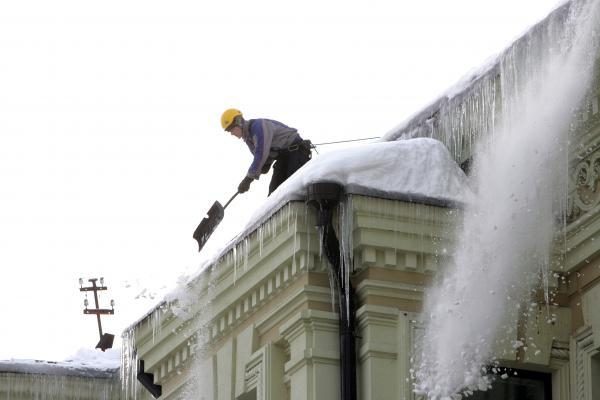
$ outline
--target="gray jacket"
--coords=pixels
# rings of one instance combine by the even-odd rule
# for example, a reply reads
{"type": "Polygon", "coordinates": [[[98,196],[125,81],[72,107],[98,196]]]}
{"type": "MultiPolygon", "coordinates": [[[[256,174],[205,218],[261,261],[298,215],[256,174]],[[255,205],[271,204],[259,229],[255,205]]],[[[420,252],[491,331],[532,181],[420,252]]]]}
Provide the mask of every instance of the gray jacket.
{"type": "Polygon", "coordinates": [[[296,129],[274,120],[264,119],[252,119],[244,122],[243,128],[243,139],[254,156],[253,161],[248,170],[247,176],[257,180],[260,175],[263,167],[269,158],[275,158],[279,149],[286,149],[293,144],[302,140],[296,129]]]}

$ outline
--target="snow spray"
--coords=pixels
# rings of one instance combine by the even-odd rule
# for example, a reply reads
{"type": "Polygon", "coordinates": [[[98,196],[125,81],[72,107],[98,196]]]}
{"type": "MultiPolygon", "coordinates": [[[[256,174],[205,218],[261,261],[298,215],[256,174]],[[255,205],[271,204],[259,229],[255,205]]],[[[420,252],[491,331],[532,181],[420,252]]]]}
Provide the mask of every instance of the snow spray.
{"type": "Polygon", "coordinates": [[[473,174],[476,196],[474,203],[467,206],[459,232],[452,262],[428,294],[423,314],[425,333],[415,352],[413,376],[415,392],[434,400],[459,399],[475,390],[488,390],[492,382],[485,372],[507,340],[517,339],[515,331],[522,304],[529,304],[531,291],[540,283],[540,271],[548,271],[552,243],[567,193],[568,159],[568,142],[576,110],[582,103],[593,80],[594,59],[598,54],[598,38],[594,28],[600,26],[600,1],[574,1],[564,6],[505,51],[499,59],[499,93],[495,94],[501,108],[501,117],[492,130],[487,130],[475,149],[473,174]]]}

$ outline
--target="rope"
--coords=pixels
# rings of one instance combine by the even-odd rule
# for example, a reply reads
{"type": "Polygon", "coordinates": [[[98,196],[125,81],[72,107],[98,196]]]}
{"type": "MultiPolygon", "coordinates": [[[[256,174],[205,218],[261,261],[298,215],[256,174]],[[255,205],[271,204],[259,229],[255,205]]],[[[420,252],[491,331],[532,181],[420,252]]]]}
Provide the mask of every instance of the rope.
{"type": "Polygon", "coordinates": [[[352,142],[368,140],[374,139],[378,139],[381,137],[370,137],[368,138],[354,139],[348,140],[336,141],[330,142],[318,143],[312,144],[315,146],[325,145],[343,143],[352,142]]]}

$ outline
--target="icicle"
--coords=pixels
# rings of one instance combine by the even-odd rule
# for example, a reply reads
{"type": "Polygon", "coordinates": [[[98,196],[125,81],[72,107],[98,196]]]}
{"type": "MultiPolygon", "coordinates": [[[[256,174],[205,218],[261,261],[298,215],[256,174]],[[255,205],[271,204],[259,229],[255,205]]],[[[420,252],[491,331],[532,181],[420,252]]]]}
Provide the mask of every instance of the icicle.
{"type": "Polygon", "coordinates": [[[135,341],[134,328],[130,328],[123,333],[122,338],[120,378],[122,387],[122,392],[124,396],[125,400],[133,399],[134,400],[137,398],[137,373],[138,361],[135,349],[135,341]]]}
{"type": "Polygon", "coordinates": [[[243,243],[243,247],[244,267],[244,272],[248,271],[247,270],[248,265],[249,249],[249,241],[248,237],[245,237],[243,243]]]}
{"type": "MultiPolygon", "coordinates": [[[[332,312],[336,312],[336,293],[338,293],[339,289],[337,282],[338,282],[335,273],[334,269],[329,267],[328,269],[327,267],[330,290],[331,302],[332,312]]],[[[343,305],[339,304],[340,308],[343,305]]],[[[341,313],[341,310],[337,311],[341,313]]]]}
{"type": "Polygon", "coordinates": [[[276,238],[277,236],[277,227],[279,223],[277,220],[277,218],[281,219],[281,213],[279,212],[274,216],[273,220],[274,218],[273,234],[273,238],[276,238]]]}
{"type": "Polygon", "coordinates": [[[149,321],[152,325],[152,338],[153,344],[159,335],[161,331],[161,315],[162,311],[161,307],[156,307],[153,311],[149,317],[149,321]]]}
{"type": "Polygon", "coordinates": [[[292,255],[293,259],[293,263],[296,264],[296,256],[297,250],[299,246],[297,242],[298,222],[298,220],[297,211],[294,211],[294,234],[293,243],[294,243],[293,247],[293,251],[292,255]]]}
{"type": "MultiPolygon", "coordinates": [[[[346,310],[346,315],[350,315],[350,277],[353,270],[353,210],[352,195],[348,195],[345,201],[340,203],[339,207],[340,233],[341,244],[340,249],[340,260],[342,261],[341,270],[345,292],[346,310]]],[[[350,323],[350,319],[348,319],[347,323],[350,323]]]]}
{"type": "Polygon", "coordinates": [[[233,281],[233,285],[235,285],[237,280],[237,244],[232,248],[233,258],[233,281]]]}
{"type": "Polygon", "coordinates": [[[323,227],[317,227],[318,232],[319,252],[319,259],[322,261],[324,249],[323,246],[324,231],[323,227]]]}
{"type": "Polygon", "coordinates": [[[303,222],[303,227],[306,231],[306,262],[307,268],[311,265],[310,261],[313,257],[311,253],[311,229],[309,229],[310,224],[309,223],[309,217],[310,213],[309,211],[309,207],[305,202],[301,212],[304,217],[303,222]]]}
{"type": "MultiPolygon", "coordinates": [[[[87,399],[108,400],[120,398],[118,383],[114,380],[107,377],[89,377],[86,373],[81,376],[73,375],[56,375],[50,372],[48,373],[9,373],[3,376],[3,384],[0,390],[0,395],[2,399],[12,400],[21,399],[48,400],[69,399],[87,399]]],[[[58,364],[48,364],[48,369],[60,368],[60,363],[58,364]]],[[[76,373],[78,368],[67,367],[76,373]]]]}
{"type": "Polygon", "coordinates": [[[259,257],[262,257],[263,243],[264,229],[262,225],[258,228],[259,238],[259,257]]]}

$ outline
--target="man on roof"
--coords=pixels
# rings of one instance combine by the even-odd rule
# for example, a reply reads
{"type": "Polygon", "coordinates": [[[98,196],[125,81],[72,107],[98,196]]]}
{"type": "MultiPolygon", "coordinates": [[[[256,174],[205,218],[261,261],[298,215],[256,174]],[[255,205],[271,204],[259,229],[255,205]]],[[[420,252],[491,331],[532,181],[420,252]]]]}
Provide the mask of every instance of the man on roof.
{"type": "Polygon", "coordinates": [[[257,180],[261,174],[267,174],[273,162],[273,173],[269,187],[269,195],[288,178],[311,158],[311,142],[300,137],[297,130],[277,121],[268,119],[255,119],[245,120],[241,112],[236,109],[228,109],[221,115],[221,124],[224,130],[245,142],[253,156],[253,160],[245,176],[238,186],[238,193],[247,192],[253,180],[257,180]]]}

